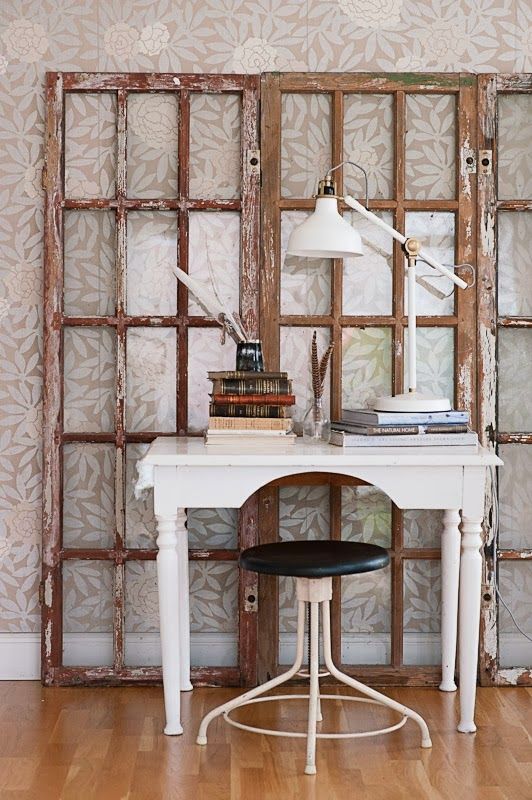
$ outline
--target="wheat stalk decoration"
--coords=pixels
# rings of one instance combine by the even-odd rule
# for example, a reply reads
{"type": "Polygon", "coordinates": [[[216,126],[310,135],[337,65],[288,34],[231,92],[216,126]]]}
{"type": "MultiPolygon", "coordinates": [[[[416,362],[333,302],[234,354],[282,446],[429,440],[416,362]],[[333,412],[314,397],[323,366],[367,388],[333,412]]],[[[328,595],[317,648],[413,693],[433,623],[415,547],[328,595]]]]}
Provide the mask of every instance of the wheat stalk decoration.
{"type": "Polygon", "coordinates": [[[327,370],[332,352],[334,348],[334,343],[330,343],[320,360],[318,356],[317,343],[317,331],[314,331],[312,339],[311,352],[312,384],[314,399],[319,401],[323,394],[327,370]]]}

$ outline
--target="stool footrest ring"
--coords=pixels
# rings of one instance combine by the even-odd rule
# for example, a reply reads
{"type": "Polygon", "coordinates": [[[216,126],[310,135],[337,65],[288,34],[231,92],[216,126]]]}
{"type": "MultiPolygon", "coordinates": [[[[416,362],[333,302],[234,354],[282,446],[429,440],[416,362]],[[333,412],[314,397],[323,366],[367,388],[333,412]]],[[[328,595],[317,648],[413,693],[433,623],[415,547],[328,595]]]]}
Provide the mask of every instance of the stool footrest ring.
{"type": "MultiPolygon", "coordinates": [[[[307,738],[307,732],[299,732],[269,729],[260,728],[236,721],[229,716],[232,712],[252,704],[283,700],[300,699],[309,700],[309,694],[290,694],[286,695],[275,695],[252,699],[222,714],[225,721],[237,728],[256,733],[273,736],[285,736],[295,738],[307,738]]],[[[393,732],[404,726],[408,718],[405,714],[396,724],[381,729],[359,732],[335,733],[317,733],[316,738],[327,739],[365,738],[393,732]]],[[[333,700],[358,702],[386,707],[383,703],[367,698],[356,697],[349,695],[320,694],[320,700],[333,700]]]]}

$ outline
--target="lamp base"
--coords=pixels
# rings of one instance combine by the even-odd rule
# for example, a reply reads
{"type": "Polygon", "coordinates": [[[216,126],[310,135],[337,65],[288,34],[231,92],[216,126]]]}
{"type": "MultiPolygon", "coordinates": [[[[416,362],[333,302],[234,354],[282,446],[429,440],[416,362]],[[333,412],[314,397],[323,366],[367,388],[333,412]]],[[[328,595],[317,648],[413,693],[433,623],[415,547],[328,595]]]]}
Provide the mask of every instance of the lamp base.
{"type": "Polygon", "coordinates": [[[372,408],[377,411],[405,413],[451,411],[451,404],[449,400],[445,398],[440,398],[415,392],[409,392],[393,396],[376,398],[372,408]]]}

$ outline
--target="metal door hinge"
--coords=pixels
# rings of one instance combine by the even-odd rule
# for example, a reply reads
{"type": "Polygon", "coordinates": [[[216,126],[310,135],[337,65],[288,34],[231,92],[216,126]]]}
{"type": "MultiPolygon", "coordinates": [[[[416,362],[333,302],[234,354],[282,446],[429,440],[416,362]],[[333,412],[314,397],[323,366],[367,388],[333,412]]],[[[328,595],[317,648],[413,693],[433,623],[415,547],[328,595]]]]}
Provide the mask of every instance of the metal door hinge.
{"type": "Polygon", "coordinates": [[[254,175],[260,175],[260,150],[246,150],[246,167],[249,174],[254,175]]]}
{"type": "Polygon", "coordinates": [[[478,154],[479,174],[484,175],[492,175],[492,167],[493,155],[492,150],[479,150],[478,154]]]}
{"type": "Polygon", "coordinates": [[[471,148],[462,148],[461,157],[461,175],[471,174],[475,174],[477,171],[477,160],[476,151],[471,148]]]}
{"type": "Polygon", "coordinates": [[[245,612],[257,613],[258,609],[258,584],[256,583],[247,587],[245,596],[244,609],[245,612]]]}

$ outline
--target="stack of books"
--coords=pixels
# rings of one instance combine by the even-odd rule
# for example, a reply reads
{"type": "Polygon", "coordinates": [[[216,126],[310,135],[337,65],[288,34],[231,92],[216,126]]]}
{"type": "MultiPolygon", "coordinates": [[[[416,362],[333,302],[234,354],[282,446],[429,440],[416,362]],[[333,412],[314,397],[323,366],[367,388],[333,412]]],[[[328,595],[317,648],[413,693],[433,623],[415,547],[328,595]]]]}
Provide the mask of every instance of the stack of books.
{"type": "Polygon", "coordinates": [[[331,423],[330,444],[348,447],[379,447],[459,446],[467,448],[474,453],[478,444],[478,435],[469,428],[469,415],[467,411],[455,410],[444,412],[382,412],[369,409],[343,409],[341,421],[331,423]]]}
{"type": "Polygon", "coordinates": [[[274,448],[294,443],[296,436],[292,432],[292,420],[289,415],[289,410],[295,403],[295,398],[292,392],[292,384],[286,372],[261,372],[228,371],[224,372],[209,372],[208,376],[212,383],[209,423],[205,438],[206,444],[222,445],[255,446],[274,448]]]}

